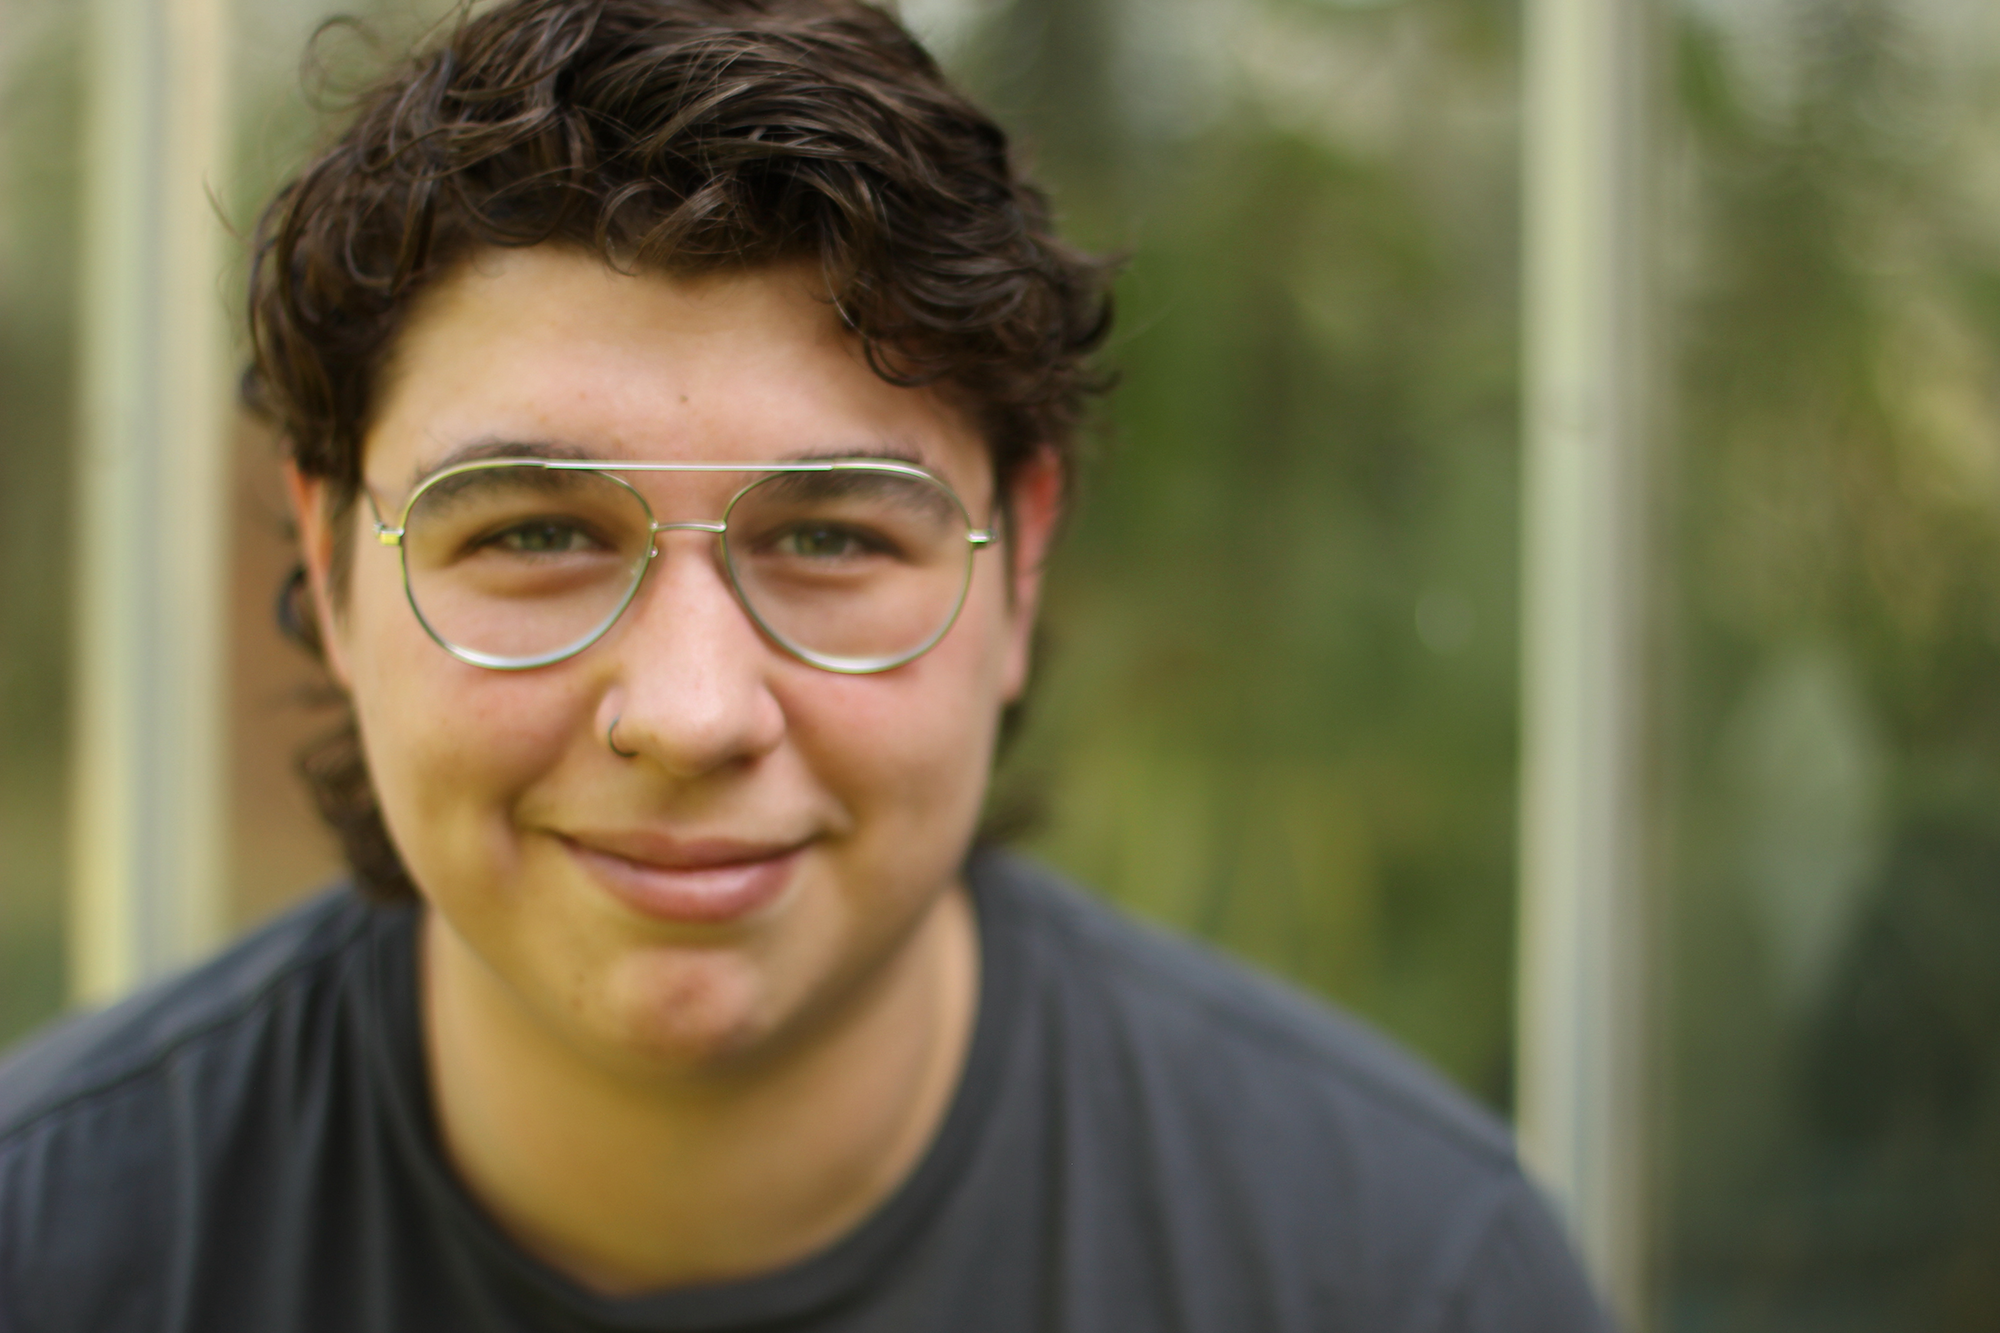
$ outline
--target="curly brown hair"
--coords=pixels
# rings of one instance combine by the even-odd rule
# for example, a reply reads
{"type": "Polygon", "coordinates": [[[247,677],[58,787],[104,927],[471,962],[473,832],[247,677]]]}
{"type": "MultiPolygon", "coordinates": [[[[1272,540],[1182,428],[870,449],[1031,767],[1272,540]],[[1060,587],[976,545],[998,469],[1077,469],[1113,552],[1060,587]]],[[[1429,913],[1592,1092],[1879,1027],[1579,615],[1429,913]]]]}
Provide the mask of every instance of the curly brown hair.
{"type": "MultiPolygon", "coordinates": [[[[1092,360],[1110,328],[1109,265],[1057,240],[1045,196],[1016,169],[1004,131],[956,90],[894,17],[858,0],[515,0],[456,20],[361,95],[338,135],[274,196],[256,227],[247,310],[255,357],[244,378],[245,402],[274,422],[299,470],[327,481],[335,520],[352,511],[377,380],[417,296],[481,248],[560,244],[583,248],[622,269],[692,274],[803,261],[818,264],[830,298],[884,380],[946,392],[984,435],[1001,489],[1038,448],[1054,449],[1070,476],[1087,398],[1105,385],[1092,360]]],[[[300,765],[363,890],[393,900],[415,892],[380,816],[351,714],[300,765]]],[[[296,572],[280,602],[285,628],[317,653],[296,572]]]]}

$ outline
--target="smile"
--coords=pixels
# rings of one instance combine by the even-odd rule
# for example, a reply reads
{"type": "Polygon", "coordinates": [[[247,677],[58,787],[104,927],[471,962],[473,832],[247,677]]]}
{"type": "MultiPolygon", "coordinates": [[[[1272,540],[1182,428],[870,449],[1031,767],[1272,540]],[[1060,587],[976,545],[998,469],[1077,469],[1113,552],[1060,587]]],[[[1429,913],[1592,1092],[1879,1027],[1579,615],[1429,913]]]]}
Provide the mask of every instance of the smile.
{"type": "Polygon", "coordinates": [[[559,841],[589,876],[629,908],[651,919],[687,924],[723,924],[743,920],[778,901],[792,882],[807,843],[763,844],[725,840],[675,841],[648,834],[559,835],[559,841]]]}

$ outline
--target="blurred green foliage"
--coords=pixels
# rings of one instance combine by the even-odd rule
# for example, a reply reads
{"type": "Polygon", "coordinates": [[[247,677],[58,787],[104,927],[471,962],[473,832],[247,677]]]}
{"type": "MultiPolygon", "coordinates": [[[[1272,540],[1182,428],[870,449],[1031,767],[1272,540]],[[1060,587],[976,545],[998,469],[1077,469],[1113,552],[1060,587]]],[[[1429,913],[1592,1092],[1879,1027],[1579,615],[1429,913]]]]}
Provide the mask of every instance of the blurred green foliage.
{"type": "Polygon", "coordinates": [[[53,1012],[62,998],[61,922],[69,622],[65,598],[71,559],[71,457],[79,128],[80,52],[73,25],[53,20],[44,6],[24,6],[8,25],[26,44],[24,56],[0,62],[0,1046],[53,1012]]]}
{"type": "Polygon", "coordinates": [[[1987,7],[1830,0],[1751,13],[1714,6],[1683,24],[1677,62],[1683,176],[1672,210],[1678,328],[1677,449],[1669,460],[1667,716],[1671,1049],[1664,1323],[1687,1330],[1991,1329],[2000,1318],[2000,894],[2000,195],[2000,23],[1987,7]]]}

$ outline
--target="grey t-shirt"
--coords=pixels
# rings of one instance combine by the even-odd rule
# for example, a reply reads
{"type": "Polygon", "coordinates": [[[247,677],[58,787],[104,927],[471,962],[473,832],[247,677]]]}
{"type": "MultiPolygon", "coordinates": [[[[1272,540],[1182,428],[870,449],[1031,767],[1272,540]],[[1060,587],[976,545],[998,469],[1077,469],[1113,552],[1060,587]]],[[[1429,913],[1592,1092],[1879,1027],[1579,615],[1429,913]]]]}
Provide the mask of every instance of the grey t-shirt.
{"type": "Polygon", "coordinates": [[[983,957],[980,1007],[965,1075],[936,1139],[909,1179],[859,1228],[814,1257],[756,1279],[613,1300],[592,1294],[517,1249],[467,1193],[438,1149],[420,1053],[411,909],[372,908],[344,891],[320,898],[185,977],[46,1034],[0,1063],[0,1333],[231,1333],[663,1330],[1236,1333],[1601,1330],[1604,1320],[1546,1206],[1519,1172],[1505,1131],[1391,1046],[1342,1017],[1198,949],[1125,921],[1021,859],[989,852],[970,862],[983,957]]]}

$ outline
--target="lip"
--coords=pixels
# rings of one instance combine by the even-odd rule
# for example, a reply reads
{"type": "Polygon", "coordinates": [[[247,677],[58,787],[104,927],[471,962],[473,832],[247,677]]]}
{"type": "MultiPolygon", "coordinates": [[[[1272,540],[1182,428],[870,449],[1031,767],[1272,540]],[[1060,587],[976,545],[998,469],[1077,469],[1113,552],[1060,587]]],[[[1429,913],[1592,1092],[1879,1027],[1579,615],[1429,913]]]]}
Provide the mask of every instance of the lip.
{"type": "Polygon", "coordinates": [[[597,882],[628,907],[653,919],[686,924],[724,924],[746,919],[778,900],[790,885],[807,843],[763,843],[721,839],[680,840],[643,832],[559,834],[567,851],[597,882]]]}

